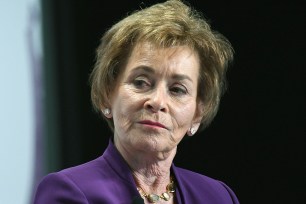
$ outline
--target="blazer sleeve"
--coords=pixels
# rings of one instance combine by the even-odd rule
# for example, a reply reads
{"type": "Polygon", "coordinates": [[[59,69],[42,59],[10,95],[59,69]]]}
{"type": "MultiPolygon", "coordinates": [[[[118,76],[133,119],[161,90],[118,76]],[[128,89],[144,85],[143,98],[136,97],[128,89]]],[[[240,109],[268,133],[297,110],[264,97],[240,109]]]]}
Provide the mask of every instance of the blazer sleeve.
{"type": "Polygon", "coordinates": [[[34,199],[34,204],[87,204],[89,203],[83,193],[73,181],[68,177],[64,174],[59,172],[58,173],[54,173],[50,174],[43,178],[43,179],[38,185],[34,199]]]}

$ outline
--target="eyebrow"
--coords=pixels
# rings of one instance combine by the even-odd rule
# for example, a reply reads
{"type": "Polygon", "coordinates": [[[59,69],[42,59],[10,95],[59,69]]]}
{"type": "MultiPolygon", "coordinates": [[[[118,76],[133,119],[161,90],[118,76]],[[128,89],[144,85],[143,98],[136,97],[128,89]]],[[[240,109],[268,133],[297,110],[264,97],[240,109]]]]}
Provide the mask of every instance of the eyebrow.
{"type": "Polygon", "coordinates": [[[189,80],[190,82],[194,82],[193,81],[189,76],[181,74],[175,74],[171,77],[174,79],[179,81],[184,80],[189,80]]]}
{"type": "MultiPolygon", "coordinates": [[[[140,67],[136,67],[135,70],[134,68],[132,72],[144,71],[148,73],[153,74],[155,73],[155,70],[152,68],[148,66],[138,66],[140,67]]],[[[193,81],[189,76],[182,74],[174,74],[170,77],[176,80],[180,80],[178,81],[185,80],[189,80],[190,82],[194,82],[193,81]]]]}
{"type": "Polygon", "coordinates": [[[133,69],[132,72],[144,71],[149,73],[153,73],[151,74],[155,73],[155,70],[152,68],[151,67],[142,65],[143,66],[139,66],[133,69]]]}

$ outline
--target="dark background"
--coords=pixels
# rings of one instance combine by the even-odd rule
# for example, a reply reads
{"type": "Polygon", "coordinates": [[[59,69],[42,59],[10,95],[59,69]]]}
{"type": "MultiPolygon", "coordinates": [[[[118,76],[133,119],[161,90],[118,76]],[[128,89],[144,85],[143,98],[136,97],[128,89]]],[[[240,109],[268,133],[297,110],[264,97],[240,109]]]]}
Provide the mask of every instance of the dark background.
{"type": "MultiPolygon", "coordinates": [[[[235,50],[235,61],[228,73],[229,88],[223,99],[217,116],[209,128],[180,144],[175,161],[176,165],[222,180],[234,190],[241,203],[255,204],[262,203],[306,203],[305,113],[305,94],[306,42],[305,22],[306,12],[301,1],[214,1],[188,1],[192,6],[203,13],[206,18],[210,20],[212,27],[223,34],[230,40],[235,50]]],[[[111,26],[132,11],[162,1],[142,0],[125,1],[79,0],[43,0],[43,17],[45,57],[46,117],[45,127],[47,138],[47,172],[55,171],[91,160],[101,155],[105,148],[112,133],[108,129],[105,122],[91,108],[88,77],[95,61],[95,50],[103,33],[111,26]]]]}

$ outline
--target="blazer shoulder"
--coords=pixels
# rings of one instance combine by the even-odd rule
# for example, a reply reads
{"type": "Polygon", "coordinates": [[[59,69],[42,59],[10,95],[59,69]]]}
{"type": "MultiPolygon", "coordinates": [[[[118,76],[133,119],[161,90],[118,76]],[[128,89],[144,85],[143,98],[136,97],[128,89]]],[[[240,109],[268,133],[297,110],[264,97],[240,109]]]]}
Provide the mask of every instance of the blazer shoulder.
{"type": "Polygon", "coordinates": [[[64,174],[60,172],[56,172],[58,173],[52,173],[45,176],[39,184],[37,188],[34,200],[34,204],[52,204],[67,203],[67,204],[71,203],[82,204],[86,204],[88,203],[86,198],[82,191],[79,188],[73,181],[64,174]]]}
{"type": "Polygon", "coordinates": [[[99,157],[95,159],[86,163],[65,169],[57,172],[51,173],[42,178],[36,189],[34,200],[34,204],[62,203],[65,201],[64,203],[88,203],[87,198],[87,194],[86,190],[89,184],[96,179],[98,172],[97,174],[99,168],[104,168],[105,164],[102,157],[99,157]]]}
{"type": "Polygon", "coordinates": [[[68,177],[76,175],[79,176],[79,174],[87,173],[89,171],[95,171],[100,168],[106,168],[106,166],[108,166],[105,161],[105,158],[102,156],[101,156],[97,158],[82,164],[77,165],[72,167],[67,168],[60,171],[58,172],[61,173],[62,173],[68,176],[68,177]]]}

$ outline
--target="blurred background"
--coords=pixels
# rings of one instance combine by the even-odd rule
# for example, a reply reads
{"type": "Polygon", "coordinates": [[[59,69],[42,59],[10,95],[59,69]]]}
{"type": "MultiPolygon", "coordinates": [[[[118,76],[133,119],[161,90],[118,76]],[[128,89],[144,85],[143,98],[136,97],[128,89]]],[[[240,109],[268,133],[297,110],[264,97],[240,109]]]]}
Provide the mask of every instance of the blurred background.
{"type": "MultiPolygon", "coordinates": [[[[210,21],[212,28],[224,34],[231,42],[235,50],[235,60],[228,73],[229,88],[224,96],[217,116],[209,128],[189,139],[184,140],[179,146],[175,161],[176,165],[198,172],[225,182],[235,191],[241,203],[255,204],[262,203],[306,203],[306,143],[305,139],[306,69],[306,10],[301,1],[260,1],[246,2],[221,0],[217,1],[203,1],[189,0],[190,5],[200,11],[210,21]]],[[[100,156],[106,147],[111,134],[106,124],[91,107],[88,77],[95,61],[95,50],[103,33],[115,23],[136,9],[144,8],[160,1],[152,0],[114,1],[90,0],[1,0],[0,5],[0,83],[1,96],[0,105],[0,203],[27,204],[31,202],[37,184],[42,177],[48,173],[83,163],[100,156]]]]}

